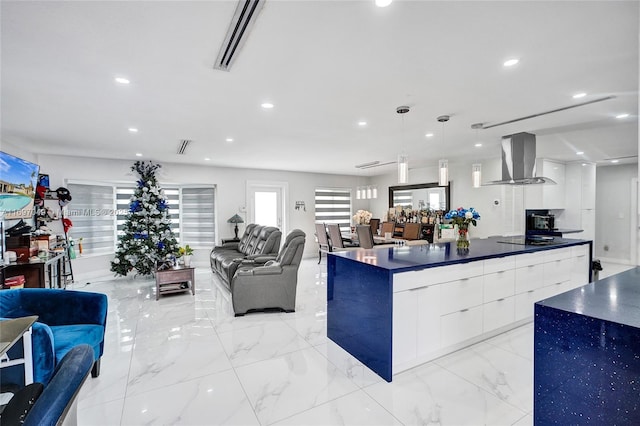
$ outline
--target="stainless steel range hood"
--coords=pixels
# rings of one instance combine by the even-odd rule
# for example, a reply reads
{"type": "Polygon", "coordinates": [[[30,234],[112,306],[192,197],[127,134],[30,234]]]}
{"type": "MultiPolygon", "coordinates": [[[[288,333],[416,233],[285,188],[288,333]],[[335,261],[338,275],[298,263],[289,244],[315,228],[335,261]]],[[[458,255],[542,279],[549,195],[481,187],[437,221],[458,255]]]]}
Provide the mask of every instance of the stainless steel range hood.
{"type": "Polygon", "coordinates": [[[498,181],[487,182],[485,185],[508,185],[551,184],[557,183],[549,178],[536,176],[536,136],[530,133],[522,132],[502,137],[502,179],[498,181]]]}

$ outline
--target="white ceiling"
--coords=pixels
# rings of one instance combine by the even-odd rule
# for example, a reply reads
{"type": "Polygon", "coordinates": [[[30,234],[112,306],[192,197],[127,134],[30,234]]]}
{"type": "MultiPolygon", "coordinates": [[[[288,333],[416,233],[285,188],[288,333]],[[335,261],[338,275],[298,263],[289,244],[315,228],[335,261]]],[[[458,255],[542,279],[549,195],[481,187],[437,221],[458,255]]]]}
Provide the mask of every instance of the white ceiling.
{"type": "MultiPolygon", "coordinates": [[[[356,163],[395,161],[400,150],[409,153],[411,167],[435,165],[439,158],[498,158],[500,136],[523,131],[538,134],[538,158],[599,161],[638,155],[639,2],[549,1],[508,2],[396,1],[386,8],[376,8],[373,1],[287,1],[267,0],[230,73],[212,69],[236,6],[236,1],[117,2],[9,1],[1,2],[2,70],[2,140],[42,153],[135,160],[136,151],[155,161],[221,166],[357,174],[356,163]],[[614,99],[486,130],[471,130],[471,124],[481,122],[489,125],[610,95],[614,99]],[[193,139],[185,156],[176,155],[180,139],[193,139]],[[519,65],[506,70],[501,63],[512,56],[521,58],[519,65]],[[128,87],[113,83],[117,74],[132,80],[128,87]],[[399,105],[411,105],[411,111],[402,117],[394,112],[399,105]],[[264,111],[259,105],[269,99],[276,107],[264,111]],[[450,114],[451,120],[443,126],[435,117],[450,114]],[[583,91],[589,95],[574,101],[572,94],[583,91]],[[614,118],[619,113],[631,114],[624,120],[614,118]],[[138,134],[128,133],[129,126],[139,128],[138,134]],[[359,119],[368,121],[364,128],[357,125],[359,119]]],[[[367,174],[387,172],[395,166],[370,169],[367,174]]]]}

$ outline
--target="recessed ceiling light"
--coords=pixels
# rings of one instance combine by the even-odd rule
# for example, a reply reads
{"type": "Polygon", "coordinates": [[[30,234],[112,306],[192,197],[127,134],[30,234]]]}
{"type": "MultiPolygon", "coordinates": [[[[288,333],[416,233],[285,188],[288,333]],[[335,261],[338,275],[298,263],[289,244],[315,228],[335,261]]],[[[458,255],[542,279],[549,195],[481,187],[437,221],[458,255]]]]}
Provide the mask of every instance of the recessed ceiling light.
{"type": "Polygon", "coordinates": [[[206,161],[210,161],[210,158],[209,157],[205,157],[204,160],[206,161]]]}
{"type": "Polygon", "coordinates": [[[128,128],[128,131],[132,133],[137,133],[138,131],[138,129],[136,128],[130,127],[132,128],[128,128]]]}
{"type": "Polygon", "coordinates": [[[578,151],[577,150],[576,155],[582,155],[585,153],[582,151],[578,151]]]}
{"type": "Polygon", "coordinates": [[[620,161],[616,159],[613,160],[611,160],[611,163],[617,163],[620,161]]]}
{"type": "Polygon", "coordinates": [[[228,142],[232,142],[235,140],[232,138],[226,138],[225,141],[228,142]]]}
{"type": "Polygon", "coordinates": [[[629,117],[629,114],[625,113],[621,114],[620,114],[615,117],[618,119],[623,119],[629,117]]]}
{"type": "Polygon", "coordinates": [[[482,147],[482,143],[477,143],[473,146],[478,147],[482,147]]]}
{"type": "Polygon", "coordinates": [[[375,5],[378,7],[385,7],[389,6],[392,2],[394,0],[375,0],[375,5]]]}
{"type": "Polygon", "coordinates": [[[357,125],[362,127],[367,125],[367,122],[365,121],[360,121],[357,123],[359,124],[357,125]]]}
{"type": "Polygon", "coordinates": [[[267,102],[261,104],[261,107],[265,109],[270,109],[274,108],[274,104],[267,102]]]}
{"type": "Polygon", "coordinates": [[[434,134],[432,133],[428,133],[424,135],[426,136],[424,137],[430,138],[434,136],[434,134]]]}
{"type": "Polygon", "coordinates": [[[586,96],[587,94],[583,92],[579,93],[577,93],[573,95],[573,98],[576,99],[582,98],[586,96]]]}
{"type": "Polygon", "coordinates": [[[582,166],[586,166],[587,164],[586,163],[582,163],[582,166]]]}
{"type": "Polygon", "coordinates": [[[140,157],[144,154],[140,153],[137,153],[135,155],[138,157],[140,157]]]}
{"type": "Polygon", "coordinates": [[[503,64],[503,66],[507,67],[511,67],[514,66],[519,63],[519,59],[515,58],[507,60],[503,64]]]}
{"type": "Polygon", "coordinates": [[[122,84],[130,84],[130,81],[127,79],[123,77],[116,77],[115,80],[117,83],[122,84]]]}

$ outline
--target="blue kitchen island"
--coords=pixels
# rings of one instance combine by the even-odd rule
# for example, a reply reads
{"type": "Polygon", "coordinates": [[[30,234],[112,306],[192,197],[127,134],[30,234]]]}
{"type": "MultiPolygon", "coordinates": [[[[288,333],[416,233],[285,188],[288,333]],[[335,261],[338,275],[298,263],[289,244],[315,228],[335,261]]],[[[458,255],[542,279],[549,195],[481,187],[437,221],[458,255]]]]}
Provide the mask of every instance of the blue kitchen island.
{"type": "Polygon", "coordinates": [[[630,270],[536,303],[535,308],[534,353],[534,424],[566,424],[623,425],[640,424],[640,268],[636,267],[630,270]]]}
{"type": "Polygon", "coordinates": [[[458,252],[454,243],[445,243],[329,253],[327,262],[328,288],[327,336],[386,380],[391,381],[394,374],[531,321],[535,302],[589,283],[591,268],[591,241],[556,238],[550,245],[523,244],[522,238],[494,238],[472,240],[469,251],[458,252]]]}

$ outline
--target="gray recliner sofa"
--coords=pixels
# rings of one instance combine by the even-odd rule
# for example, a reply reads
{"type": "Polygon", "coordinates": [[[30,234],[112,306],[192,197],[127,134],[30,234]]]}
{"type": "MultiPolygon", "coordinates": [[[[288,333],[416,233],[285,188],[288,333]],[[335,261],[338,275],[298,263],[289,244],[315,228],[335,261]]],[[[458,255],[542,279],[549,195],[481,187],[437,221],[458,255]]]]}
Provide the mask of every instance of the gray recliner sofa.
{"type": "Polygon", "coordinates": [[[244,262],[257,263],[264,263],[277,257],[282,235],[281,231],[275,227],[269,227],[253,224],[249,224],[239,242],[230,242],[213,248],[210,254],[210,263],[212,271],[218,275],[226,286],[229,287],[231,280],[239,266],[244,262]]]}
{"type": "Polygon", "coordinates": [[[234,312],[236,316],[241,316],[252,310],[262,310],[274,308],[278,308],[288,312],[295,312],[298,269],[303,255],[306,234],[297,228],[289,234],[276,258],[260,266],[245,264],[240,266],[231,281],[230,287],[234,312]]]}

